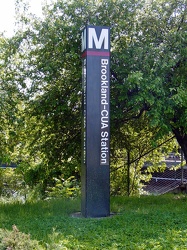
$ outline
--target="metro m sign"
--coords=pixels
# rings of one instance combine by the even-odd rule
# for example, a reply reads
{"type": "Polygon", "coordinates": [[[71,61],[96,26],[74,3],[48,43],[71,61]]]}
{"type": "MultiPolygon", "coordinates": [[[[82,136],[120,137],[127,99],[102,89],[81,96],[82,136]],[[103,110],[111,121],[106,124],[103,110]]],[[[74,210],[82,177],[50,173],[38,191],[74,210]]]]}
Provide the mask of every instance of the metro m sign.
{"type": "Polygon", "coordinates": [[[108,27],[96,26],[97,27],[92,26],[88,26],[83,30],[82,35],[82,52],[87,49],[88,50],[109,50],[109,29],[108,27]]]}

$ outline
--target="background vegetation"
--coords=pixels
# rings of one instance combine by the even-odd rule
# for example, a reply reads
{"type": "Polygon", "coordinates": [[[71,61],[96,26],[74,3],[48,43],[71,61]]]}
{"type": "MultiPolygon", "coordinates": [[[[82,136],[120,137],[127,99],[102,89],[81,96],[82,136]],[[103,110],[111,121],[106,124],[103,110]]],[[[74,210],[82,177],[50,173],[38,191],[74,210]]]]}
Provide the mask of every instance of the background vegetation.
{"type": "MultiPolygon", "coordinates": [[[[12,174],[19,176],[17,186],[22,186],[26,197],[45,198],[53,189],[53,195],[59,193],[66,195],[65,188],[71,196],[76,195],[80,180],[81,130],[81,100],[82,96],[81,75],[81,27],[87,24],[100,25],[106,25],[111,27],[111,191],[113,195],[139,193],[143,181],[150,177],[151,172],[157,168],[162,155],[173,149],[177,140],[187,160],[187,141],[186,126],[187,122],[186,69],[187,41],[186,0],[165,0],[141,1],[131,0],[85,1],[81,0],[71,1],[59,0],[48,6],[44,6],[44,15],[41,19],[30,14],[28,5],[22,0],[16,1],[17,19],[17,31],[13,37],[7,38],[1,34],[0,42],[0,158],[2,163],[9,164],[14,161],[18,167],[12,174]],[[146,174],[142,174],[141,170],[144,162],[152,162],[152,166],[148,170],[146,174]]],[[[7,172],[2,169],[1,174],[6,176],[7,172]]],[[[1,185],[1,194],[4,192],[1,185]]]]}

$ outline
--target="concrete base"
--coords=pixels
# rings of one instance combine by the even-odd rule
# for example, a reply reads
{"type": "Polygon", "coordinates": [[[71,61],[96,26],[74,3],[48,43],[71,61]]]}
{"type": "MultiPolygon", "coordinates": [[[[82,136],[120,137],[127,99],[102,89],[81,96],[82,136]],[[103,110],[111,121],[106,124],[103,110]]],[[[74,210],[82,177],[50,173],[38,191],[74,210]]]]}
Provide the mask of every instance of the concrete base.
{"type": "MultiPolygon", "coordinates": [[[[88,219],[97,219],[110,218],[116,215],[120,215],[120,213],[112,213],[114,212],[110,213],[110,215],[109,216],[101,217],[86,217],[87,220],[88,219]]],[[[81,213],[82,212],[77,212],[72,214],[71,213],[71,217],[76,218],[85,218],[81,213]]]]}

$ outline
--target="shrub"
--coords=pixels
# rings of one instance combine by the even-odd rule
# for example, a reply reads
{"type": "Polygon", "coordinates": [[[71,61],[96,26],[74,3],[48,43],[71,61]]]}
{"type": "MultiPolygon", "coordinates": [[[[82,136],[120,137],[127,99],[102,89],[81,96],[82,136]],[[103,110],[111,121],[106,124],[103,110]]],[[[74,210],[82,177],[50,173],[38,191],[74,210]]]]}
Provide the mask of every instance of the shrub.
{"type": "Polygon", "coordinates": [[[68,179],[64,180],[62,176],[58,178],[53,178],[54,182],[55,183],[53,187],[48,187],[47,192],[47,196],[50,198],[64,197],[65,198],[74,198],[80,196],[80,185],[79,183],[74,176],[69,177],[68,179]]]}
{"type": "Polygon", "coordinates": [[[45,249],[43,247],[39,245],[38,241],[30,239],[30,235],[20,232],[16,226],[14,225],[13,225],[12,229],[14,230],[10,231],[4,229],[0,229],[0,250],[24,250],[22,249],[29,250],[41,250],[45,249]]]}
{"type": "Polygon", "coordinates": [[[1,195],[8,198],[8,197],[12,197],[12,196],[16,197],[21,191],[25,189],[25,186],[22,184],[24,183],[23,178],[21,175],[16,172],[16,169],[8,168],[4,169],[0,169],[0,195],[1,195]]]}

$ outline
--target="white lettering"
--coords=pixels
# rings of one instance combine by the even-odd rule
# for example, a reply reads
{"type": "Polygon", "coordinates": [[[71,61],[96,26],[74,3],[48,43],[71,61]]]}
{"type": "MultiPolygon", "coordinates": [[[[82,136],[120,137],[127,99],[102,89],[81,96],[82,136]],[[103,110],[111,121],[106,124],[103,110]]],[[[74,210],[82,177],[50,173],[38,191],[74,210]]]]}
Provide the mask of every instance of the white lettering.
{"type": "Polygon", "coordinates": [[[101,124],[101,129],[103,129],[109,126],[107,125],[109,124],[107,124],[103,122],[101,124]]]}
{"type": "Polygon", "coordinates": [[[108,33],[108,29],[102,29],[100,35],[100,36],[98,39],[95,28],[89,28],[88,35],[88,48],[90,49],[94,48],[93,43],[95,44],[96,49],[101,49],[102,45],[103,45],[104,49],[108,50],[109,49],[108,44],[108,38],[109,34],[108,33]]]}
{"type": "Polygon", "coordinates": [[[108,105],[107,100],[103,98],[102,100],[101,98],[101,104],[104,105],[108,105]]]}
{"type": "Polygon", "coordinates": [[[104,82],[107,78],[107,76],[106,75],[102,75],[101,78],[104,82]]]}
{"type": "Polygon", "coordinates": [[[106,158],[104,159],[101,158],[101,165],[105,165],[107,163],[106,158]]]}
{"type": "Polygon", "coordinates": [[[109,119],[109,83],[108,79],[109,63],[108,59],[101,59],[101,145],[100,160],[100,164],[103,165],[109,164],[109,119]]]}
{"type": "Polygon", "coordinates": [[[108,116],[108,111],[106,110],[102,110],[101,113],[101,117],[102,115],[101,121],[102,119],[103,118],[109,117],[108,116]]]}
{"type": "Polygon", "coordinates": [[[108,65],[108,59],[101,59],[101,61],[102,67],[104,65],[108,65]]]}
{"type": "Polygon", "coordinates": [[[107,89],[105,88],[101,88],[101,94],[103,94],[107,93],[107,89]]]}
{"type": "Polygon", "coordinates": [[[101,156],[102,159],[106,159],[106,155],[107,157],[106,153],[102,153],[101,156]]]}
{"type": "Polygon", "coordinates": [[[101,138],[102,142],[104,139],[104,141],[108,140],[107,136],[108,138],[108,132],[106,130],[105,132],[101,132],[101,134],[102,140],[101,138]],[[106,138],[105,139],[105,137],[106,137],[106,138]]]}
{"type": "Polygon", "coordinates": [[[102,123],[108,123],[108,117],[102,117],[101,120],[102,123]]]}
{"type": "Polygon", "coordinates": [[[107,71],[104,67],[101,71],[102,74],[105,75],[106,75],[107,71]]]}
{"type": "Polygon", "coordinates": [[[104,87],[107,88],[108,88],[108,81],[101,81],[101,85],[104,89],[104,87]]]}

